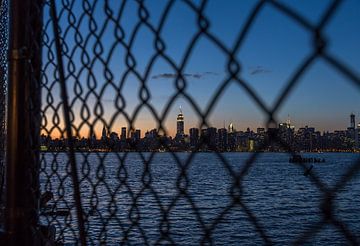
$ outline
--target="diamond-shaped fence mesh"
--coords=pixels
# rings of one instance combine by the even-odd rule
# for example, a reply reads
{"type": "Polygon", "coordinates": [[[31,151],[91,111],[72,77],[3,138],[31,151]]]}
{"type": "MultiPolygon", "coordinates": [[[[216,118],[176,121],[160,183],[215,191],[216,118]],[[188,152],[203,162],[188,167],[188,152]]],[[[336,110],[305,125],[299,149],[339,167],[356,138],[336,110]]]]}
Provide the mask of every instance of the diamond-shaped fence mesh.
{"type": "MultiPolygon", "coordinates": [[[[58,243],[117,244],[234,244],[244,242],[259,244],[301,244],[314,241],[331,227],[340,236],[336,239],[355,245],[359,243],[359,220],[349,227],[349,218],[340,213],[337,206],[350,201],[340,196],[347,186],[357,179],[360,166],[359,159],[344,160],[346,171],[329,184],[316,172],[309,172],[305,179],[302,174],[287,180],[287,175],[293,175],[294,165],[279,165],[266,153],[256,152],[244,154],[224,152],[221,146],[214,147],[212,137],[202,133],[201,128],[211,128],[210,116],[226,89],[234,84],[243,90],[266,117],[267,136],[261,142],[257,150],[268,150],[270,146],[277,145],[288,153],[280,155],[282,161],[296,154],[296,148],[281,138],[273,128],[277,123],[276,115],[287,97],[295,88],[312,64],[320,60],[342,75],[358,90],[360,82],[358,75],[327,50],[327,38],[322,34],[342,2],[332,0],[323,12],[319,21],[315,24],[286,5],[276,1],[258,1],[251,10],[232,47],[210,29],[211,19],[206,16],[207,1],[168,1],[158,12],[158,24],[150,20],[152,12],[145,1],[122,1],[54,0],[45,2],[43,8],[43,29],[41,45],[41,89],[40,188],[40,223],[55,228],[55,239],[58,243]],[[294,71],[272,107],[268,107],[242,75],[242,61],[237,56],[260,13],[266,7],[280,13],[307,32],[313,39],[312,50],[294,71]],[[207,106],[203,110],[198,99],[188,91],[189,82],[186,68],[196,47],[203,44],[204,39],[226,58],[225,75],[218,88],[214,90],[207,106]],[[194,30],[180,58],[169,53],[163,29],[178,8],[185,8],[195,16],[194,30]],[[171,139],[166,122],[180,97],[198,116],[200,136],[189,151],[188,144],[181,134],[171,139]],[[170,91],[162,111],[153,100],[152,72],[159,60],[171,70],[172,91],[170,91]],[[148,118],[156,127],[143,138],[137,128],[146,110],[148,118]],[[148,60],[139,57],[135,40],[140,39],[145,44],[152,44],[152,50],[141,50],[150,54],[148,60]],[[314,195],[309,198],[298,198],[296,185],[302,186],[314,195]],[[281,215],[281,202],[285,202],[290,211],[281,215]],[[269,180],[259,180],[263,172],[271,173],[269,180]],[[271,183],[280,190],[274,191],[265,189],[271,183]],[[133,95],[129,97],[128,83],[132,85],[133,95]],[[281,200],[284,189],[290,198],[281,200]],[[279,201],[279,214],[272,213],[279,201]],[[307,211],[313,215],[302,220],[307,211]],[[119,125],[124,128],[118,137],[119,125]],[[145,37],[140,35],[145,31],[150,34],[145,37]],[[285,220],[291,224],[282,224],[285,220]]],[[[1,36],[1,46],[6,47],[6,37],[1,36]]],[[[305,172],[309,169],[304,162],[299,165],[305,172]]],[[[1,53],[1,61],[5,61],[6,54],[1,53]]],[[[358,203],[354,202],[354,210],[359,209],[358,203]]],[[[7,68],[4,62],[0,68],[7,68]]]]}

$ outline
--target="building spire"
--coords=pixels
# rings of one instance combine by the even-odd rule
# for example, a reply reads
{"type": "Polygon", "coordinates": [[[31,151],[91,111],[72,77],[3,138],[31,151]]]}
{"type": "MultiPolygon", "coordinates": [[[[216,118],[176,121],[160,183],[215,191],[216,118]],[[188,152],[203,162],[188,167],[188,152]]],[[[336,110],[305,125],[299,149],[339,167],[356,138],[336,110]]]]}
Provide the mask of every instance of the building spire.
{"type": "Polygon", "coordinates": [[[290,116],[288,113],[288,117],[286,122],[289,127],[291,125],[291,121],[290,116]]]}
{"type": "Polygon", "coordinates": [[[180,109],[180,114],[182,114],[182,106],[180,104],[179,111],[180,109]]]}
{"type": "Polygon", "coordinates": [[[106,138],[107,136],[107,132],[105,124],[103,125],[102,134],[102,138],[106,138]]]}

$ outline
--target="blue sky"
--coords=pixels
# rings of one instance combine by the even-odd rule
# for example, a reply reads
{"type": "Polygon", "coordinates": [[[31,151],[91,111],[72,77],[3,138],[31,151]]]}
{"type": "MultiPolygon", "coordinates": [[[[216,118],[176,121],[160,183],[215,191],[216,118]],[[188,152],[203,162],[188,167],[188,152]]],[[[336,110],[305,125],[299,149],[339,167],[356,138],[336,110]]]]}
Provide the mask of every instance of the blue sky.
{"type": "MultiPolygon", "coordinates": [[[[69,47],[68,54],[73,51],[71,58],[63,57],[66,66],[71,60],[75,68],[68,69],[68,89],[72,91],[76,83],[81,84],[85,89],[80,95],[83,99],[88,91],[85,87],[93,83],[90,73],[97,83],[95,90],[98,94],[101,87],[110,80],[118,87],[123,79],[123,86],[121,92],[108,86],[101,98],[104,107],[102,117],[108,124],[116,111],[116,97],[119,92],[126,101],[125,111],[132,117],[135,109],[140,103],[138,96],[141,83],[134,74],[124,75],[126,68],[126,51],[113,34],[121,34],[112,21],[108,23],[102,33],[101,28],[105,22],[104,1],[98,1],[94,8],[94,17],[98,26],[90,25],[91,21],[87,15],[81,17],[84,9],[79,0],[75,2],[73,19],[81,32],[77,33],[68,25],[69,15],[65,10],[60,19],[62,33],[69,47]],[[84,49],[94,63],[89,70],[82,70],[81,59],[84,55],[84,49]],[[107,65],[111,72],[110,78],[106,73],[105,65],[94,55],[106,59],[113,44],[114,48],[107,65]],[[89,36],[89,28],[94,28],[95,35],[89,36]],[[101,41],[102,46],[96,45],[96,39],[101,41]],[[79,43],[85,47],[79,49],[79,43]],[[64,30],[69,27],[65,36],[64,30]],[[75,77],[69,75],[70,70],[75,77]]],[[[261,10],[257,18],[251,27],[236,57],[241,66],[240,76],[262,99],[268,108],[272,107],[281,91],[296,69],[313,50],[313,34],[304,29],[297,23],[267,3],[261,10]]],[[[345,129],[349,124],[349,113],[354,112],[360,123],[360,103],[359,90],[345,77],[319,58],[309,68],[279,110],[276,116],[281,121],[285,121],[289,114],[296,127],[311,125],[321,130],[345,129]]],[[[228,75],[227,68],[227,56],[211,41],[203,36],[196,43],[183,70],[187,82],[186,93],[194,99],[203,113],[214,93],[228,75]]],[[[325,29],[323,35],[328,41],[327,51],[360,76],[360,31],[360,1],[349,0],[342,3],[325,29]]],[[[210,115],[209,122],[216,127],[221,127],[231,121],[239,130],[264,126],[265,117],[263,113],[252,99],[235,82],[231,82],[210,115]]],[[[204,15],[210,22],[209,32],[218,38],[228,50],[232,48],[249,15],[258,1],[224,1],[216,0],[208,2],[204,10],[204,15]]],[[[198,30],[197,16],[187,3],[176,1],[169,13],[160,35],[166,46],[165,53],[179,67],[190,41],[198,30]]],[[[161,116],[169,99],[176,92],[175,85],[174,70],[165,59],[160,58],[155,61],[145,82],[150,89],[151,98],[150,103],[161,116]]],[[[154,47],[154,34],[145,26],[141,26],[134,38],[131,51],[136,61],[136,70],[143,78],[151,57],[156,53],[154,47]]],[[[314,25],[318,23],[331,1],[289,1],[281,2],[307,19],[314,25]]],[[[199,120],[189,103],[183,98],[179,98],[173,105],[164,124],[172,136],[176,125],[175,118],[181,104],[185,115],[185,129],[198,126],[199,120]]],[[[118,24],[125,35],[119,38],[128,46],[138,19],[139,4],[134,1],[126,1],[124,12],[118,24]]],[[[144,1],[149,17],[148,21],[157,28],[167,2],[163,0],[144,1]]],[[[144,130],[156,127],[156,123],[147,110],[142,110],[133,126],[144,130]]],[[[75,124],[81,124],[80,109],[82,104],[80,100],[74,100],[75,124]]],[[[116,131],[128,124],[121,114],[113,122],[112,129],[116,131]]],[[[110,9],[115,17],[120,7],[121,1],[108,1],[110,9]]],[[[86,99],[90,107],[90,123],[94,118],[94,95],[86,99]]],[[[46,73],[51,77],[54,69],[49,66],[46,73]]],[[[98,120],[94,128],[101,129],[103,124],[98,120]]],[[[52,29],[50,25],[46,32],[52,38],[52,29]]],[[[199,6],[200,1],[194,1],[195,6],[199,6]]],[[[73,100],[74,93],[70,91],[70,96],[73,100]]],[[[51,117],[51,110],[46,113],[51,117]]],[[[45,19],[49,17],[45,11],[45,19]]],[[[58,90],[55,85],[54,94],[58,90]]],[[[84,126],[82,132],[88,129],[84,126]]]]}

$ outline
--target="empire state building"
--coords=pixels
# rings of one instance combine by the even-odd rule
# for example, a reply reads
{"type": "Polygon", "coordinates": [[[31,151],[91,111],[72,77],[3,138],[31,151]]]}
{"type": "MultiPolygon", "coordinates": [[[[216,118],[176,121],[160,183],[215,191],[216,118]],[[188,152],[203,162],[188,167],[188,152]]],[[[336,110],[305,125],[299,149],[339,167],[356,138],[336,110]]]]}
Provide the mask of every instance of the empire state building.
{"type": "Polygon", "coordinates": [[[179,137],[183,137],[184,135],[184,116],[182,112],[181,105],[180,107],[180,112],[177,117],[177,131],[176,135],[177,139],[179,137]]]}

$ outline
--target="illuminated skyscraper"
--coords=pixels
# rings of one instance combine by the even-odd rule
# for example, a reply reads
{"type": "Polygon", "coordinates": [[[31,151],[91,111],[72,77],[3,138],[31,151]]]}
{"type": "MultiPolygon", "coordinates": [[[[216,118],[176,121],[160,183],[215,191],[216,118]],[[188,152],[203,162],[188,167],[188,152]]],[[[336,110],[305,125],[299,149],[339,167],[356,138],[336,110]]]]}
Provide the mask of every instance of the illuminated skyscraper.
{"type": "Polygon", "coordinates": [[[184,118],[181,107],[180,105],[180,112],[177,117],[177,137],[180,136],[184,136],[184,118]]]}
{"type": "Polygon", "coordinates": [[[233,123],[230,123],[228,127],[228,133],[233,133],[234,132],[234,128],[233,123]]]}

